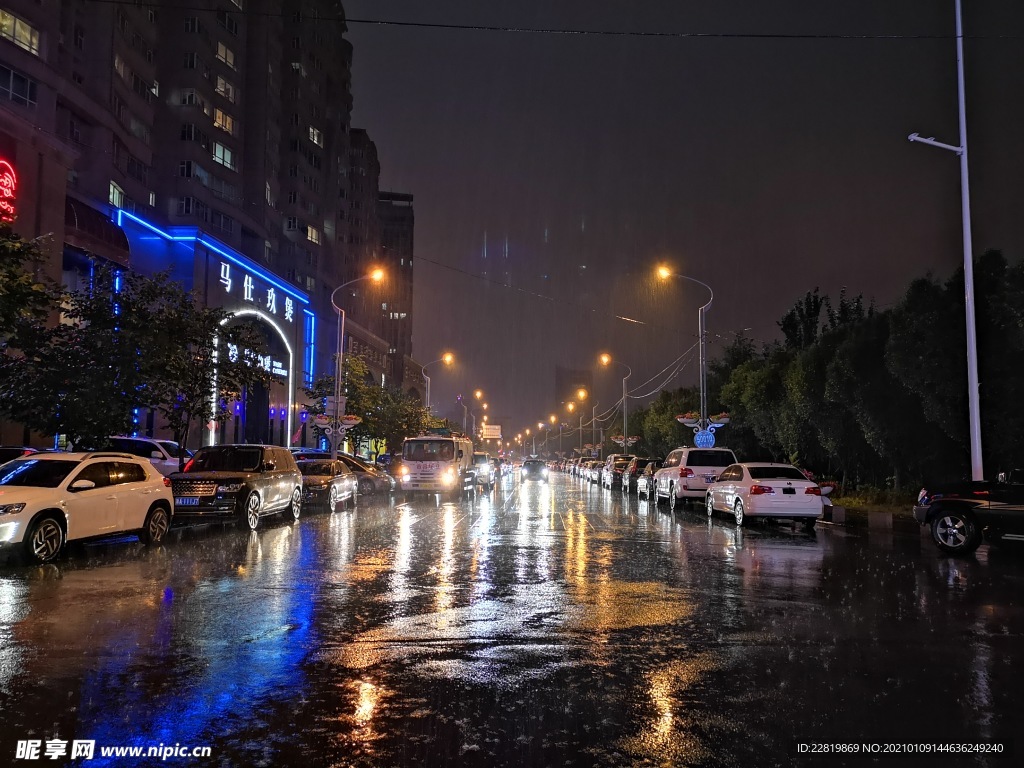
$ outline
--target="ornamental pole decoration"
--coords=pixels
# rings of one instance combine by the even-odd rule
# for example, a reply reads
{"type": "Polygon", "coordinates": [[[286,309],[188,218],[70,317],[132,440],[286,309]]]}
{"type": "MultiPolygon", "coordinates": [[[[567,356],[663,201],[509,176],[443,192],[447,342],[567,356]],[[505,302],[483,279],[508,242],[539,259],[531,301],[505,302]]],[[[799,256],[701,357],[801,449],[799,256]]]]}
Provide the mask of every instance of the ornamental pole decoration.
{"type": "Polygon", "coordinates": [[[677,415],[676,420],[693,430],[695,435],[694,443],[697,448],[712,448],[715,444],[714,434],[717,429],[729,423],[730,419],[729,414],[725,412],[709,417],[705,423],[699,413],[691,411],[684,414],[677,415]]]}

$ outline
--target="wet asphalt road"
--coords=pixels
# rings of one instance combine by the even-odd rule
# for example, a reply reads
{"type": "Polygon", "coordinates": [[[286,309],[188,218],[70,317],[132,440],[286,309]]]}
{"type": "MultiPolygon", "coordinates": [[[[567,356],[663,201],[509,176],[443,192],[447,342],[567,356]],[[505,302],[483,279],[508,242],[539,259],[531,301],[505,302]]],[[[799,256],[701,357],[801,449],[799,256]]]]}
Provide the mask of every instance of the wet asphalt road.
{"type": "MultiPolygon", "coordinates": [[[[333,515],[306,509],[297,524],[265,520],[256,534],[213,526],[182,531],[153,551],[131,541],[73,548],[60,564],[35,569],[7,559],[0,569],[0,765],[62,764],[15,759],[17,739],[91,739],[98,745],[95,759],[68,761],[69,765],[364,766],[761,766],[874,764],[862,755],[821,759],[795,756],[796,742],[971,742],[1001,739],[1011,744],[1024,723],[1024,552],[983,547],[972,560],[947,559],[922,536],[820,527],[814,534],[779,524],[737,529],[731,520],[689,511],[673,516],[644,502],[558,475],[548,484],[507,482],[494,496],[453,504],[372,497],[333,515]],[[210,745],[211,758],[100,759],[98,746],[155,744],[210,745]]],[[[881,757],[879,765],[1013,765],[1015,757],[881,757]]]]}

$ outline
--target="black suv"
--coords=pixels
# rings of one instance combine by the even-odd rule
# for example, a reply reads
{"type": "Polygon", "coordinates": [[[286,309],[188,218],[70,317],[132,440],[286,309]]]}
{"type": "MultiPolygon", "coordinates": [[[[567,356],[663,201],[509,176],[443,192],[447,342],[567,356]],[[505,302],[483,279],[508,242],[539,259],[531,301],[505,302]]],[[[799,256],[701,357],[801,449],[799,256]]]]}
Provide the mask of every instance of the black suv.
{"type": "Polygon", "coordinates": [[[1000,473],[998,482],[963,482],[923,488],[914,507],[914,517],[919,522],[930,527],[934,543],[944,551],[957,554],[970,553],[977,549],[983,537],[994,543],[1004,540],[1024,540],[1024,470],[1016,469],[1007,475],[1000,473]]]}
{"type": "Polygon", "coordinates": [[[299,519],[302,500],[302,478],[293,455],[287,449],[275,446],[237,444],[202,447],[198,450],[185,467],[184,472],[171,475],[176,520],[193,521],[234,520],[252,530],[257,528],[260,517],[280,512],[290,519],[299,519]]]}

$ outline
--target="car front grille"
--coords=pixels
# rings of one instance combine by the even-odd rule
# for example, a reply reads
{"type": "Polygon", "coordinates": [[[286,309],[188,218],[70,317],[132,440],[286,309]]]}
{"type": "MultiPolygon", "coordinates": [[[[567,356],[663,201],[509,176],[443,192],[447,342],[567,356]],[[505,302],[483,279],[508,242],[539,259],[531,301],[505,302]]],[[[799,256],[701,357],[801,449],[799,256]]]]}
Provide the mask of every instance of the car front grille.
{"type": "Polygon", "coordinates": [[[209,496],[215,494],[217,487],[217,482],[206,480],[172,480],[173,495],[178,496],[209,496]]]}

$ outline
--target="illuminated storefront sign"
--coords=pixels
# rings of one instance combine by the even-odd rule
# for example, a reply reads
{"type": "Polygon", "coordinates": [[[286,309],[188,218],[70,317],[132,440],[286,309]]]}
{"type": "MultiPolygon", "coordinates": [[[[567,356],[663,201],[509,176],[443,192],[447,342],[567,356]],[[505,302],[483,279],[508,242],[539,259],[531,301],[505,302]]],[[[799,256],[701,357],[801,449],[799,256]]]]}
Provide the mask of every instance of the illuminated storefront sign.
{"type": "Polygon", "coordinates": [[[227,347],[228,359],[232,362],[237,362],[240,358],[253,364],[276,376],[288,376],[288,370],[282,362],[273,358],[270,354],[264,355],[258,354],[248,349],[240,350],[237,345],[228,343],[227,347]]]}
{"type": "Polygon", "coordinates": [[[0,221],[8,223],[14,220],[16,212],[17,177],[12,165],[4,159],[0,159],[0,221]]]}
{"type": "Polygon", "coordinates": [[[272,315],[281,316],[288,322],[294,322],[295,303],[291,296],[284,295],[282,303],[282,312],[278,312],[278,289],[273,286],[258,286],[257,279],[248,273],[226,261],[221,261],[219,281],[225,293],[231,294],[237,280],[236,273],[242,273],[242,299],[247,302],[253,303],[272,315]]]}

